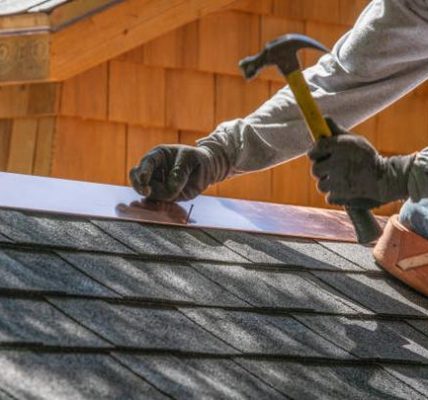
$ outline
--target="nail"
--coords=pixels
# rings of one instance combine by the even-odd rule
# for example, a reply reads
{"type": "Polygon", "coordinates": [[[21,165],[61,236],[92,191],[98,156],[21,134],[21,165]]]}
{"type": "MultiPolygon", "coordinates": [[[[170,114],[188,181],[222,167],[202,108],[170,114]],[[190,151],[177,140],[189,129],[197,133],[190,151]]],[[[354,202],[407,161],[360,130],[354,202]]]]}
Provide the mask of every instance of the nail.
{"type": "Polygon", "coordinates": [[[194,206],[193,203],[190,207],[189,211],[187,215],[186,222],[187,225],[190,219],[190,216],[194,206]]]}

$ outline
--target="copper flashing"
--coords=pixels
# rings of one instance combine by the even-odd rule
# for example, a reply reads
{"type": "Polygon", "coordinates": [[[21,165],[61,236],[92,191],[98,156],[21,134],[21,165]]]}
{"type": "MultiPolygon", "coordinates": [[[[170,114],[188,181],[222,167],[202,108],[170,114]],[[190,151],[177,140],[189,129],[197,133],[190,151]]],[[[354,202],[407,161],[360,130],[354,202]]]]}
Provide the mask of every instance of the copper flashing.
{"type": "MultiPolygon", "coordinates": [[[[273,234],[288,236],[351,242],[355,241],[353,228],[346,214],[340,211],[313,208],[206,196],[200,196],[191,201],[173,204],[144,201],[131,187],[117,186],[9,173],[0,173],[0,207],[5,208],[48,213],[125,220],[194,227],[214,228],[273,234]]],[[[379,218],[380,222],[385,225],[385,218],[379,218]]]]}

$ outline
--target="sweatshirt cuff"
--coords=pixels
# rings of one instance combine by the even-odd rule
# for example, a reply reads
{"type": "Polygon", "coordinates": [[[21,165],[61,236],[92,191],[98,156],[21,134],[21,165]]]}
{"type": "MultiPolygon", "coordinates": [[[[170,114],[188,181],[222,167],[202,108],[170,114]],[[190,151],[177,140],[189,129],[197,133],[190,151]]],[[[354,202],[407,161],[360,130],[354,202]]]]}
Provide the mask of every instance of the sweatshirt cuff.
{"type": "Polygon", "coordinates": [[[413,202],[417,202],[423,198],[428,198],[428,147],[417,153],[409,174],[408,186],[409,196],[413,202]]]}

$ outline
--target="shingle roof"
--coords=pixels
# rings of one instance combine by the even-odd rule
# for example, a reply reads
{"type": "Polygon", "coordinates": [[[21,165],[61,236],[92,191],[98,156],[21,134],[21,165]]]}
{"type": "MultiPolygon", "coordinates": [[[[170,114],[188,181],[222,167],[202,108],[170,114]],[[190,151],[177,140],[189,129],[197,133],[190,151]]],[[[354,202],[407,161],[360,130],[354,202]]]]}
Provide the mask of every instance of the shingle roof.
{"type": "Polygon", "coordinates": [[[138,223],[39,215],[2,210],[0,218],[0,398],[11,399],[43,398],[52,399],[166,399],[212,398],[297,399],[356,398],[367,399],[428,399],[428,299],[415,293],[379,269],[372,260],[369,248],[347,243],[330,243],[246,233],[167,227],[138,223]]]}

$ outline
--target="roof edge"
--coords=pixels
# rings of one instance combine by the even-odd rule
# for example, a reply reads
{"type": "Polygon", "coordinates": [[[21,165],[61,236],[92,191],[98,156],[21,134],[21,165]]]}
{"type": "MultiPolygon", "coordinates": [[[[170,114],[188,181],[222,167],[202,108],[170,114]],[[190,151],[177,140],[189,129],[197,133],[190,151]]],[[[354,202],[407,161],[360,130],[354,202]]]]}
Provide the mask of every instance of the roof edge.
{"type": "MultiPolygon", "coordinates": [[[[199,228],[208,228],[269,234],[289,237],[350,242],[356,241],[353,227],[345,212],[340,211],[262,202],[206,196],[200,196],[188,202],[169,203],[145,201],[143,197],[129,187],[8,173],[0,173],[0,208],[5,208],[61,215],[69,215],[141,222],[199,228]]],[[[380,223],[385,226],[386,218],[378,217],[380,223]]]]}

